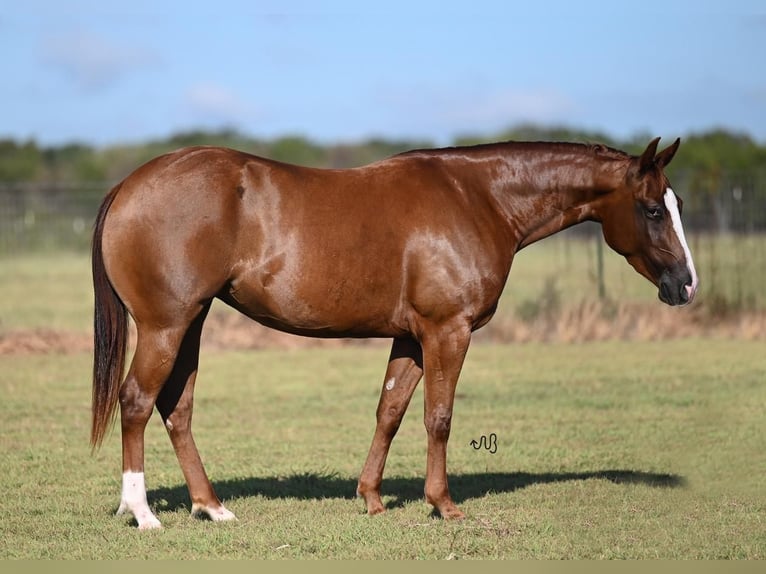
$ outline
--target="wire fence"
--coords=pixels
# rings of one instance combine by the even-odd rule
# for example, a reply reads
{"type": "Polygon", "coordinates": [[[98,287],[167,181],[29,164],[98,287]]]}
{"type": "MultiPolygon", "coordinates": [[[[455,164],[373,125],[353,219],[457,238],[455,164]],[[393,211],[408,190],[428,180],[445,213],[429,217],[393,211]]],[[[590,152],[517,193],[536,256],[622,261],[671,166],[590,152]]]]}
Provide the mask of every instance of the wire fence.
{"type": "MultiPolygon", "coordinates": [[[[763,173],[757,177],[735,172],[721,175],[712,186],[709,179],[701,183],[695,181],[694,174],[674,176],[674,184],[685,201],[683,218],[686,230],[708,298],[723,308],[766,310],[766,246],[766,206],[763,173]]],[[[113,184],[109,182],[92,182],[73,184],[47,184],[21,182],[0,184],[0,257],[23,256],[30,253],[69,251],[87,251],[90,245],[93,222],[101,201],[113,184]]],[[[582,225],[546,241],[555,254],[550,263],[552,276],[559,271],[586,275],[600,297],[606,297],[609,286],[603,279],[603,240],[597,225],[582,225]],[[576,249],[571,246],[573,238],[587,243],[593,254],[586,262],[575,257],[576,249]]],[[[626,274],[632,273],[624,264],[626,274]]]]}
{"type": "Polygon", "coordinates": [[[90,243],[93,222],[101,201],[111,187],[109,183],[95,182],[72,184],[43,184],[21,182],[0,184],[0,256],[17,255],[32,252],[68,250],[86,250],[90,243]]]}

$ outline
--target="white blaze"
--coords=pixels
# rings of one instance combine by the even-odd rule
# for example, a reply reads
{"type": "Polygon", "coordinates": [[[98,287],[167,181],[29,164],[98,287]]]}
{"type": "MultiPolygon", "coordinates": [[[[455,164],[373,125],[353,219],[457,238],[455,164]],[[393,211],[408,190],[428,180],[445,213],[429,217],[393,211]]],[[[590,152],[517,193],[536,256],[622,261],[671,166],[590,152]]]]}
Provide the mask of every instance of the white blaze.
{"type": "Polygon", "coordinates": [[[391,377],[385,384],[385,388],[387,391],[391,391],[394,387],[396,383],[396,381],[395,377],[391,377]]]}
{"type": "Polygon", "coordinates": [[[691,286],[687,286],[687,291],[689,298],[689,303],[694,298],[698,285],[698,278],[693,261],[691,253],[686,240],[682,224],[676,196],[671,188],[667,188],[664,200],[666,207],[671,218],[672,226],[679,240],[685,255],[687,267],[692,278],[692,282],[691,286]]]}

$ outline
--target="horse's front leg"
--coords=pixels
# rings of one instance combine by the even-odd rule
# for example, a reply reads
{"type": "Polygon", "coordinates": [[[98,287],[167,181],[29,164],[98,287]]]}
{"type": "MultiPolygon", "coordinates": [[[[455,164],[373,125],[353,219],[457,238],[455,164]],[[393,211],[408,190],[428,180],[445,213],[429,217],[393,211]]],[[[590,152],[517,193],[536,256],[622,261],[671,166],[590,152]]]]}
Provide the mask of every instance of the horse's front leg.
{"type": "Polygon", "coordinates": [[[420,345],[412,339],[394,339],[385,376],[376,415],[377,419],[376,429],[370,450],[358,482],[357,494],[365,499],[368,514],[372,515],[380,513],[385,510],[380,497],[380,490],[385,463],[393,438],[398,430],[413,393],[423,373],[422,362],[422,353],[420,345]]]}
{"type": "Polygon", "coordinates": [[[455,391],[458,379],[470,341],[471,332],[469,326],[460,323],[453,325],[448,325],[429,330],[424,334],[423,345],[425,371],[424,404],[424,421],[428,436],[427,469],[425,488],[425,498],[439,513],[445,519],[461,518],[465,516],[453,502],[449,492],[446,467],[446,454],[451,425],[455,391]]]}

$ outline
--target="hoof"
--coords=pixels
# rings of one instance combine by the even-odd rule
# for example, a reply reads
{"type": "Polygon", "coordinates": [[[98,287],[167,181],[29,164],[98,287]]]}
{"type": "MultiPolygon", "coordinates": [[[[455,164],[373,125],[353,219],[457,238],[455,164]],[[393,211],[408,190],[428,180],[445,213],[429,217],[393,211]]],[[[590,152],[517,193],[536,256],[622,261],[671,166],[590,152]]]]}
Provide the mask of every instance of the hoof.
{"type": "Polygon", "coordinates": [[[138,521],[138,530],[147,530],[160,529],[162,528],[161,524],[157,518],[153,516],[143,521],[138,521]]]}
{"type": "Polygon", "coordinates": [[[148,507],[132,510],[126,502],[122,502],[119,507],[116,513],[117,516],[128,514],[133,515],[138,525],[138,530],[145,530],[158,529],[162,527],[160,522],[148,507]]]}
{"type": "Polygon", "coordinates": [[[194,505],[191,512],[192,516],[197,516],[206,517],[212,521],[216,522],[220,522],[236,520],[236,516],[222,505],[215,507],[200,506],[194,505]]]}
{"type": "Polygon", "coordinates": [[[361,492],[357,488],[357,497],[364,498],[367,509],[367,514],[371,516],[383,513],[385,512],[385,508],[380,497],[379,492],[376,491],[372,492],[361,492]]]}
{"type": "Polygon", "coordinates": [[[453,503],[450,500],[450,503],[445,504],[440,507],[432,504],[434,511],[434,515],[440,517],[445,520],[461,520],[465,518],[465,514],[453,503]]]}
{"type": "Polygon", "coordinates": [[[461,520],[465,518],[465,514],[457,508],[456,508],[443,512],[439,512],[443,519],[448,520],[461,520]]]}
{"type": "Polygon", "coordinates": [[[375,506],[371,507],[368,507],[367,511],[367,515],[369,516],[373,516],[381,514],[385,514],[386,510],[381,503],[380,505],[375,506]]]}

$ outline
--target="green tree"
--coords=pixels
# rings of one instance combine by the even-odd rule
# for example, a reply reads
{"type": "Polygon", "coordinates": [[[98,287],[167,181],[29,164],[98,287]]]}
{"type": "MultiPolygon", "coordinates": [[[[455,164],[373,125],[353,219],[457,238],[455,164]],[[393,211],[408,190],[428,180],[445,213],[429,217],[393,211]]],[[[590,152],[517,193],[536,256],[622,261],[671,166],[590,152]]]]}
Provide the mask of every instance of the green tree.
{"type": "Polygon", "coordinates": [[[37,181],[43,177],[44,167],[41,151],[33,140],[21,144],[9,139],[0,140],[0,181],[37,181]]]}

